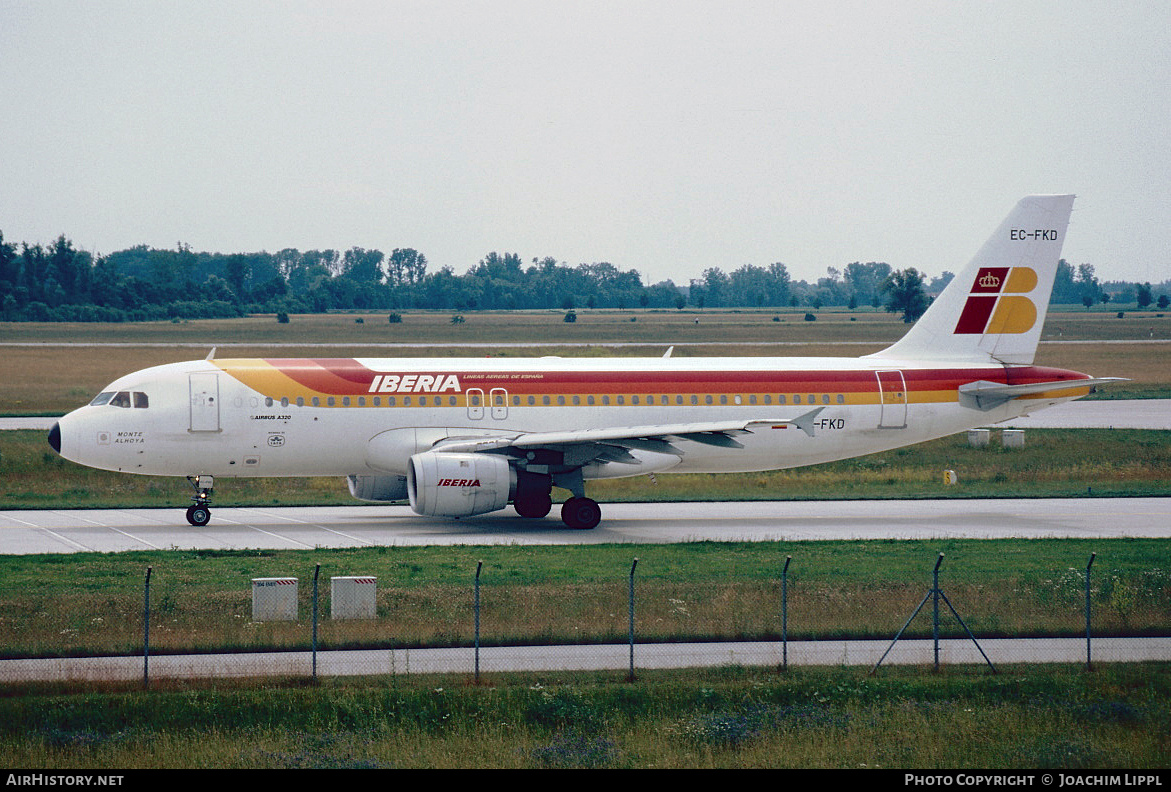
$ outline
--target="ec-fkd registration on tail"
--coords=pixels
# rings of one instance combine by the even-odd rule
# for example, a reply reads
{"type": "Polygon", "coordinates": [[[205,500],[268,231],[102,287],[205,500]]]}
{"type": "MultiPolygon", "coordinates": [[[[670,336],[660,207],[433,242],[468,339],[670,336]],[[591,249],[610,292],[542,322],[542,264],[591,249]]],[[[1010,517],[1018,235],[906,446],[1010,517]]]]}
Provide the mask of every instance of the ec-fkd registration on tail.
{"type": "Polygon", "coordinates": [[[382,359],[209,359],[150,368],[119,378],[90,403],[58,420],[48,440],[63,457],[88,466],[127,473],[186,476],[195,490],[187,521],[206,525],[216,477],[345,476],[356,499],[386,502],[406,500],[421,515],[455,518],[499,510],[511,503],[522,518],[544,518],[552,508],[552,487],[569,491],[560,516],[569,528],[591,529],[601,521],[600,506],[585,494],[588,480],[673,472],[750,472],[816,464],[904,446],[1008,419],[1086,395],[1096,385],[1114,380],[1032,365],[1074,199],[1069,195],[1041,195],[1023,198],[977,254],[901,340],[881,352],[858,358],[382,359]]]}

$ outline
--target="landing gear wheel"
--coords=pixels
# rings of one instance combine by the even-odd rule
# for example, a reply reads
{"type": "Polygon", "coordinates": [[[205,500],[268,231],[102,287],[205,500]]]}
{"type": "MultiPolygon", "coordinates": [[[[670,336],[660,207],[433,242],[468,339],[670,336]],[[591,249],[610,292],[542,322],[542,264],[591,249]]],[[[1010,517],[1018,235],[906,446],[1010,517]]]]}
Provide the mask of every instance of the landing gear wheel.
{"type": "Polygon", "coordinates": [[[572,497],[563,504],[561,515],[564,522],[569,528],[587,530],[595,528],[601,520],[600,506],[593,500],[585,497],[572,497]]]}
{"type": "Polygon", "coordinates": [[[531,495],[516,499],[514,503],[514,507],[518,515],[524,518],[542,518],[548,515],[551,509],[552,503],[551,497],[547,493],[542,495],[531,495]]]}
{"type": "Polygon", "coordinates": [[[210,511],[206,506],[194,505],[189,507],[186,513],[186,518],[191,525],[196,526],[203,526],[207,525],[210,519],[210,511]]]}

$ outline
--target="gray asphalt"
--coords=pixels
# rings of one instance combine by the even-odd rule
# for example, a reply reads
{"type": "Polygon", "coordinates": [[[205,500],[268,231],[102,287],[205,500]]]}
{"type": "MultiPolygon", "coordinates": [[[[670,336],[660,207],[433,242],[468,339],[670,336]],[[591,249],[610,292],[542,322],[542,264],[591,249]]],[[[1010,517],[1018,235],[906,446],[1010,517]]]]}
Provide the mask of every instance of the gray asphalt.
{"type": "MultiPolygon", "coordinates": [[[[780,667],[785,660],[792,666],[874,666],[882,658],[882,667],[897,665],[933,665],[934,651],[931,640],[902,640],[893,645],[890,640],[789,642],[787,648],[780,642],[634,644],[634,670],[738,666],[780,667]]],[[[475,673],[476,656],[474,649],[363,650],[318,652],[317,669],[319,676],[338,676],[475,673]]],[[[271,676],[309,676],[312,672],[312,655],[308,652],[259,653],[156,656],[149,657],[149,678],[213,678],[271,676]]],[[[481,648],[479,660],[480,672],[629,670],[631,660],[629,644],[592,646],[522,646],[481,648]]],[[[980,640],[978,646],[969,639],[941,639],[940,665],[971,664],[1086,663],[1087,657],[1086,639],[980,640]]],[[[65,679],[76,681],[136,681],[144,678],[144,659],[140,656],[0,660],[0,679],[10,682],[47,681],[65,679]]],[[[1171,661],[1171,638],[1093,638],[1089,651],[1091,663],[1171,661]]]]}
{"type": "Polygon", "coordinates": [[[0,554],[111,552],[151,549],[287,549],[427,545],[654,543],[697,541],[791,541],[841,539],[873,539],[1171,537],[1171,498],[1050,499],[863,501],[762,501],[722,503],[603,504],[603,523],[591,532],[566,529],[554,515],[538,521],[519,519],[511,509],[461,520],[420,517],[405,506],[214,508],[211,524],[201,528],[188,526],[180,509],[0,511],[0,554]]]}

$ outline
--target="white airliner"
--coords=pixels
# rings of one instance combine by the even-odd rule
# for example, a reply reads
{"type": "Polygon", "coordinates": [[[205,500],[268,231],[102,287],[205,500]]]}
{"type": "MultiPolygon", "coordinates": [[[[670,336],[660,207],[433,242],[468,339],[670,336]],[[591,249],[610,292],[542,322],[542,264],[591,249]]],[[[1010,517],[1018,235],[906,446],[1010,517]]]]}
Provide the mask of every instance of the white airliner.
{"type": "Polygon", "coordinates": [[[59,419],[48,440],[63,457],[88,466],[127,473],[186,476],[196,491],[186,517],[193,525],[206,525],[215,477],[345,476],[354,497],[369,501],[408,501],[417,514],[440,517],[470,516],[513,506],[521,517],[542,518],[550,512],[552,486],[570,491],[560,516],[570,528],[593,529],[601,519],[600,507],[584,492],[586,480],[673,472],[746,472],[805,466],[904,446],[1005,420],[1086,395],[1096,385],[1115,380],[1032,365],[1074,199],[1071,195],[1025,197],[900,342],[862,358],[824,358],[412,359],[209,359],[148,368],[116,380],[90,403],[59,419]]]}

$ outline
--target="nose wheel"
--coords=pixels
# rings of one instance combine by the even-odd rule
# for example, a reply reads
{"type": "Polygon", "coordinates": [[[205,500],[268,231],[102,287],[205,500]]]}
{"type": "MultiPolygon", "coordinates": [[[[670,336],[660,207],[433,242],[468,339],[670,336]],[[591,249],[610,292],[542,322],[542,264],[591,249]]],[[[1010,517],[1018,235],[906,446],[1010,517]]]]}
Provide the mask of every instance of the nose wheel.
{"type": "Polygon", "coordinates": [[[210,520],[211,514],[209,506],[211,496],[213,492],[214,479],[210,476],[188,476],[187,478],[197,493],[192,497],[193,505],[186,510],[186,519],[192,526],[206,526],[210,520]]]}

